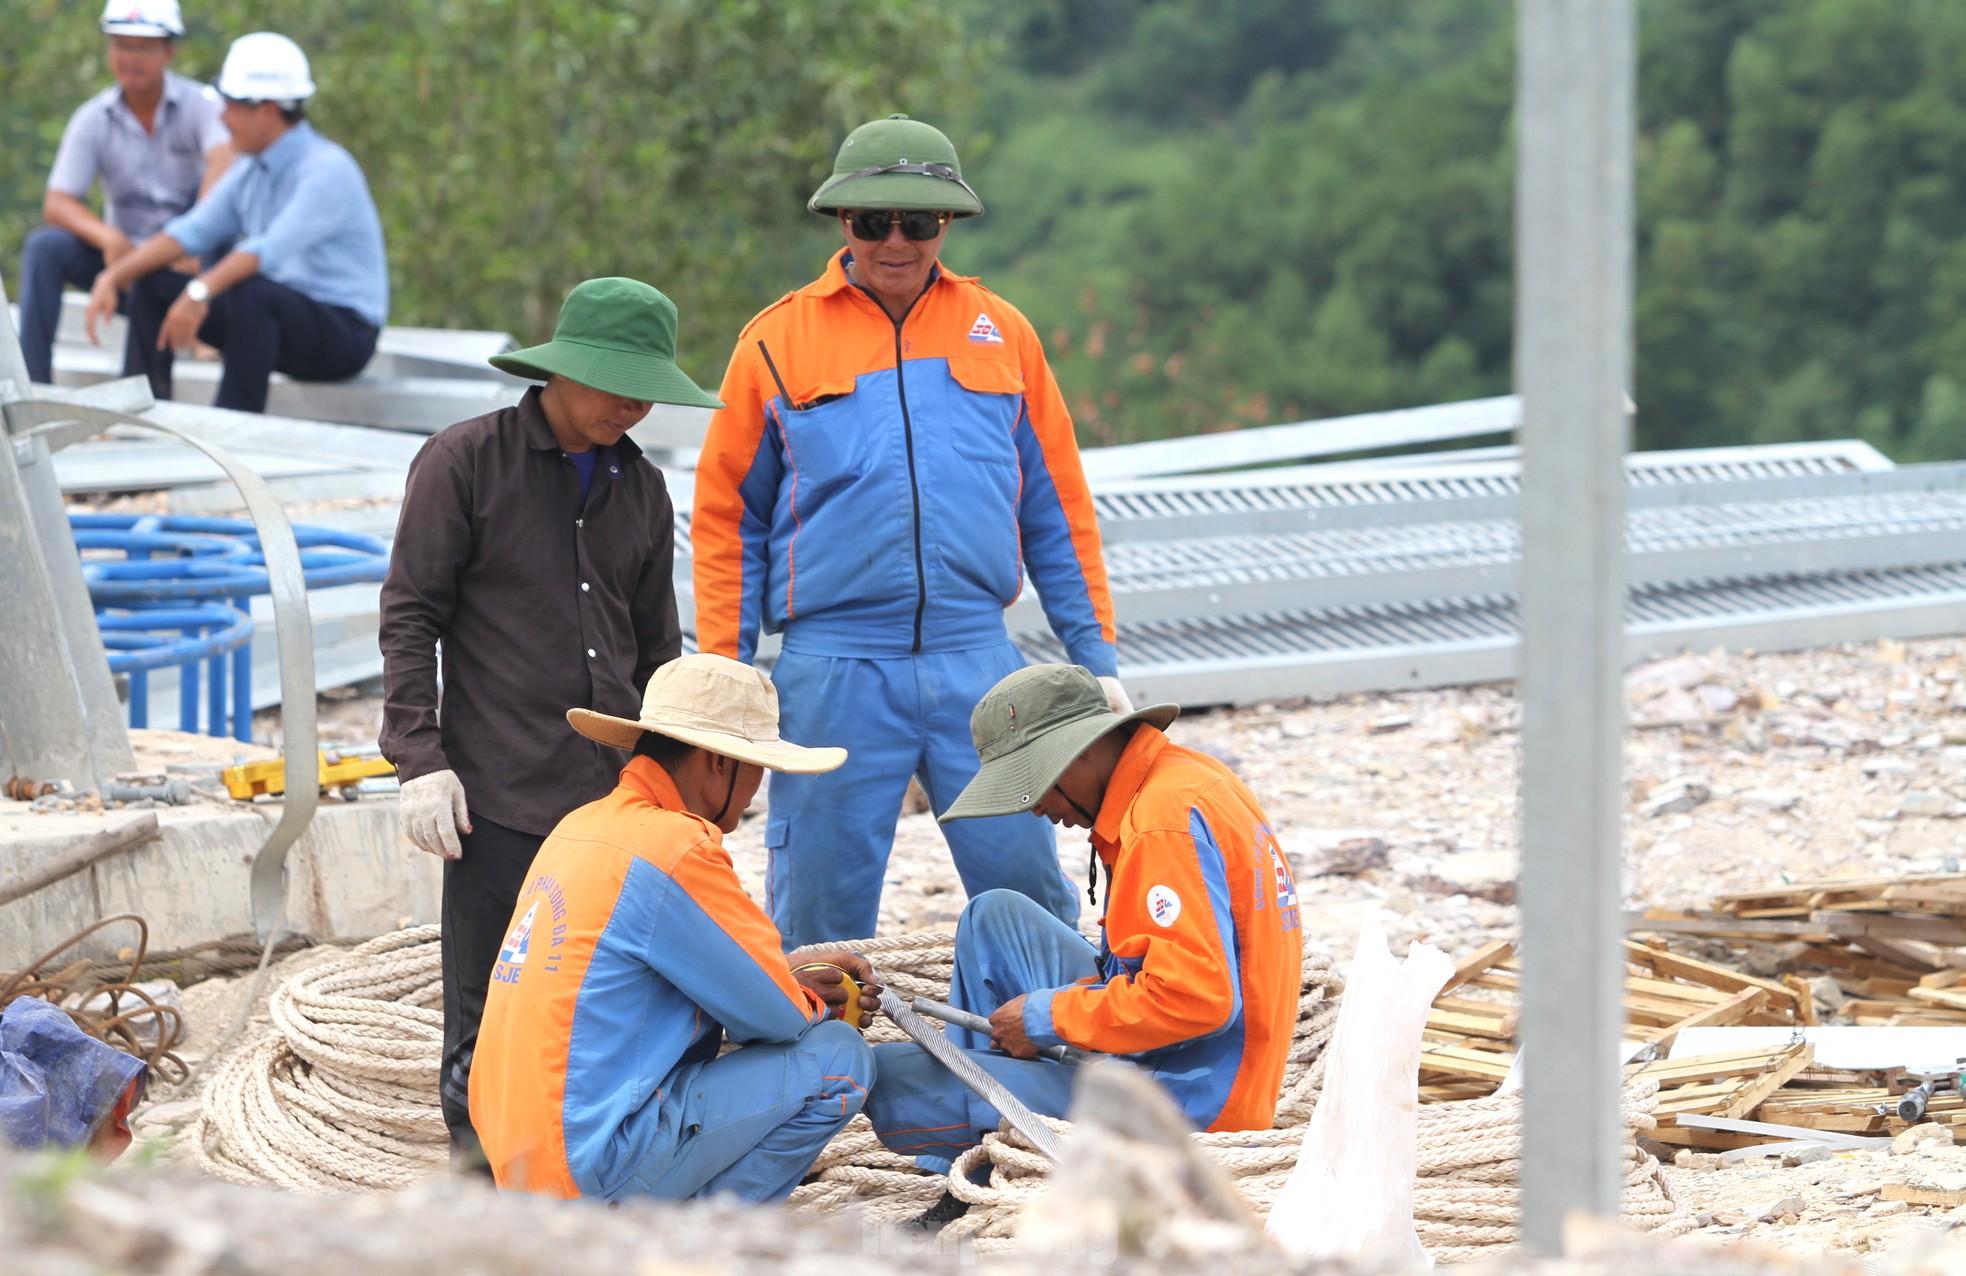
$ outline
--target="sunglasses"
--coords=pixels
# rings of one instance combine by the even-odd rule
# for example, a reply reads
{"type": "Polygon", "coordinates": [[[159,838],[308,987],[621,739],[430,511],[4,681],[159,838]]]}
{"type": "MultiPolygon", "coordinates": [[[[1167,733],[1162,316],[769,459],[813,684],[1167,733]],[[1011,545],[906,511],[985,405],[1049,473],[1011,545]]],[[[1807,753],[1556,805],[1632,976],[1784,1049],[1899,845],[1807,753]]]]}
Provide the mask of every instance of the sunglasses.
{"type": "Polygon", "coordinates": [[[906,240],[919,242],[934,239],[949,222],[950,214],[943,212],[913,211],[857,211],[844,215],[854,237],[861,240],[877,242],[885,239],[891,227],[898,224],[906,240]]]}

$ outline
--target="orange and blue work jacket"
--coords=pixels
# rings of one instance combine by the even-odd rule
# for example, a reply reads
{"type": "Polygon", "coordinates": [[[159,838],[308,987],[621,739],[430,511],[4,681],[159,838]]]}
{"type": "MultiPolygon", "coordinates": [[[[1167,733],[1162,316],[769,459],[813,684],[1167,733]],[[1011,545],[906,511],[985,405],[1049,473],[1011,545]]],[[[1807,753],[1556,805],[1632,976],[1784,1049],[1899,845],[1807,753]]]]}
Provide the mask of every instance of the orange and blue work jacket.
{"type": "Polygon", "coordinates": [[[843,249],[820,279],[763,310],[744,330],[727,371],[697,470],[691,534],[698,649],[751,661],[760,628],[784,634],[787,649],[813,655],[872,658],[981,648],[1004,641],[1002,611],[1016,599],[1028,569],[1047,618],[1072,660],[1104,675],[1116,674],[1114,622],[1095,516],[1067,410],[1034,331],[1023,315],[975,280],[940,270],[900,324],[848,279],[843,249]]]}
{"type": "Polygon", "coordinates": [[[525,882],[491,980],[468,1083],[471,1118],[499,1186],[555,1196],[610,1196],[633,1171],[656,1130],[665,1079],[679,1064],[713,1059],[726,1032],[738,1043],[795,1041],[825,1016],[824,1003],[793,980],[777,929],[745,892],[714,824],[688,813],[669,775],[650,759],[634,757],[612,793],[567,815],[541,846],[525,882]]]}
{"type": "Polygon", "coordinates": [[[1291,871],[1267,818],[1245,786],[1220,761],[1172,744],[1159,729],[1141,725],[1114,770],[1092,830],[1093,848],[1110,872],[1099,976],[1091,982],[1031,993],[1025,1002],[1024,1025],[1030,1040],[1041,1047],[1064,1043],[1093,1051],[1130,1056],[1169,1088],[1186,1114],[1208,1131],[1271,1128],[1299,1007],[1302,955],[1300,914],[1291,871]]]}

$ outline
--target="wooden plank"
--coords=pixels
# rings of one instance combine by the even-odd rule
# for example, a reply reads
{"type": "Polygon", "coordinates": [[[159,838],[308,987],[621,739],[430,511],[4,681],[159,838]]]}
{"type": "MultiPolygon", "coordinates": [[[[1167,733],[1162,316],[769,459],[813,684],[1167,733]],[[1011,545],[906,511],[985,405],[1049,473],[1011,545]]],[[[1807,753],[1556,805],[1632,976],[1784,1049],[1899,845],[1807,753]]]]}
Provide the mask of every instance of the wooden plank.
{"type": "Polygon", "coordinates": [[[1723,1026],[1736,1023],[1750,1012],[1760,1007],[1767,997],[1766,991],[1754,987],[1738,993],[1724,1003],[1703,1009],[1667,1026],[1651,1039],[1665,1049],[1681,1030],[1694,1027],[1723,1026]]]}
{"type": "Polygon", "coordinates": [[[1626,949],[1630,959],[1650,967],[1662,977],[1683,979],[1728,992],[1737,992],[1749,987],[1760,987],[1770,992],[1771,1004],[1784,1000],[1798,1002],[1798,992],[1782,983],[1742,973],[1726,967],[1627,940],[1626,949]]]}
{"type": "Polygon", "coordinates": [[[1501,1017],[1480,1016],[1433,1008],[1427,1016],[1428,1025],[1440,1031],[1459,1033],[1465,1035],[1507,1041],[1514,1040],[1518,1015],[1512,1011],[1501,1017]]]}
{"type": "Polygon", "coordinates": [[[1715,898],[1713,906],[1724,911],[1735,906],[1765,906],[1773,902],[1821,892],[1856,893],[1880,893],[1898,887],[1943,887],[1954,883],[1966,889],[1966,872],[1933,874],[1857,876],[1818,879],[1724,894],[1715,898]]]}
{"type": "Polygon", "coordinates": [[[1745,1118],[1813,1060],[1813,1049],[1804,1042],[1790,1052],[1790,1057],[1765,1074],[1750,1081],[1717,1115],[1728,1118],[1745,1118]]]}
{"type": "Polygon", "coordinates": [[[1853,937],[1852,943],[1870,953],[1907,970],[1922,974],[1938,969],[1938,964],[1927,955],[1913,950],[1907,945],[1873,935],[1853,937]]]}
{"type": "Polygon", "coordinates": [[[1919,983],[1921,987],[1931,989],[1943,989],[1956,987],[1966,975],[1966,968],[1948,967],[1937,971],[1920,979],[1919,983]]]}
{"type": "Polygon", "coordinates": [[[1966,919],[1900,916],[1893,914],[1869,914],[1845,912],[1816,912],[1811,915],[1810,922],[1831,934],[1845,937],[1872,936],[1884,939],[1911,939],[1952,946],[1966,945],[1966,919]]]}
{"type": "Polygon", "coordinates": [[[1515,952],[1515,944],[1506,940],[1494,940],[1484,945],[1474,953],[1457,964],[1454,972],[1443,985],[1439,995],[1443,995],[1468,982],[1500,962],[1512,957],[1515,952]]]}
{"type": "Polygon", "coordinates": [[[1725,990],[1707,986],[1645,976],[1627,976],[1625,984],[1628,994],[1636,993],[1668,1000],[1713,1005],[1722,1004],[1740,990],[1725,990]]]}
{"type": "Polygon", "coordinates": [[[1915,1205],[1950,1208],[1966,1204],[1966,1191],[1890,1183],[1881,1185],[1879,1196],[1882,1201],[1903,1201],[1915,1205]]]}
{"type": "Polygon", "coordinates": [[[1662,1087],[1700,1080],[1762,1072],[1786,1056],[1790,1047],[1773,1048],[1762,1048],[1682,1058],[1660,1059],[1636,1066],[1636,1073],[1658,1081],[1662,1087]]]}
{"type": "Polygon", "coordinates": [[[1844,971],[1863,977],[1882,975],[1916,978],[1921,972],[1904,967],[1850,947],[1845,941],[1838,940],[1820,944],[1812,943],[1805,946],[1800,960],[1836,971],[1844,971]]]}
{"type": "Polygon", "coordinates": [[[1966,989],[1950,987],[1932,987],[1918,986],[1908,989],[1907,995],[1915,1001],[1932,1004],[1956,1010],[1966,1011],[1966,989]]]}
{"type": "Polygon", "coordinates": [[[1794,919],[1757,921],[1719,915],[1664,915],[1627,913],[1625,924],[1628,933],[1676,934],[1741,940],[1780,939],[1815,939],[1827,941],[1834,938],[1834,933],[1810,920],[1794,919]]]}
{"type": "Polygon", "coordinates": [[[1424,1050],[1421,1056],[1421,1067],[1426,1070],[1443,1073],[1452,1076],[1472,1076],[1499,1082],[1507,1077],[1513,1056],[1452,1046],[1433,1046],[1424,1050]]]}

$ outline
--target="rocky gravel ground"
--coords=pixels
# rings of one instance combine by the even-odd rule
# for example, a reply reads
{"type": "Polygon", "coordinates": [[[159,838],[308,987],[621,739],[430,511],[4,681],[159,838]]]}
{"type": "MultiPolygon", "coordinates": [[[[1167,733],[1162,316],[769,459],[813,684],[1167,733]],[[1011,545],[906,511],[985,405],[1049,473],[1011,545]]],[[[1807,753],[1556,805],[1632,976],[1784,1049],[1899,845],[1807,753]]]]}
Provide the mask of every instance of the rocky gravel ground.
{"type": "MultiPolygon", "coordinates": [[[[1627,676],[1625,906],[1702,908],[1717,893],[1818,876],[1949,871],[1966,859],[1966,641],[1862,644],[1786,654],[1692,653],[1638,667],[1627,676]]],[[[1424,938],[1457,955],[1514,932],[1520,706],[1512,686],[1492,685],[1278,703],[1186,714],[1170,731],[1175,741],[1218,756],[1248,783],[1269,812],[1298,873],[1306,941],[1347,960],[1363,916],[1378,909],[1398,952],[1424,938]]],[[[1883,1183],[1966,1187],[1966,1149],[1924,1144],[1899,1150],[1847,1153],[1789,1167],[1775,1161],[1714,1168],[1695,1157],[1668,1170],[1674,1191],[1707,1221],[1695,1243],[1735,1244],[1742,1235],[1793,1253],[1890,1249],[1957,1223],[1946,1210],[1878,1199],[1883,1183]]],[[[880,915],[882,933],[953,925],[965,899],[932,816],[919,812],[901,816],[880,915]]],[[[323,700],[324,735],[353,745],[373,741],[380,710],[372,697],[323,700]]],[[[763,819],[750,818],[730,840],[734,860],[754,892],[763,892],[763,819]]],[[[1083,832],[1061,833],[1060,870],[1082,889],[1087,850],[1083,832]]]]}

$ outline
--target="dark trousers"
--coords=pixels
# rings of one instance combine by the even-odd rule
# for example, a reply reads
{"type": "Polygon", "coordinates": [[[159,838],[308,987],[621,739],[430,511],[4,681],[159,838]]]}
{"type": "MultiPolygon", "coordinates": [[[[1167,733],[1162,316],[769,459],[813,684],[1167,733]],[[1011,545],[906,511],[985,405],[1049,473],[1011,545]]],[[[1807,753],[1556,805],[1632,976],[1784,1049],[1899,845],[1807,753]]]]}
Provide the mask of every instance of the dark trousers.
{"type": "MultiPolygon", "coordinates": [[[[19,337],[30,381],[45,383],[52,382],[52,346],[58,329],[64,285],[88,290],[105,265],[102,252],[69,232],[52,226],[42,226],[29,234],[23,246],[17,300],[19,307],[19,337]]],[[[136,375],[144,370],[130,343],[125,342],[124,375],[136,375]]]]}
{"type": "MultiPolygon", "coordinates": [[[[374,353],[378,332],[348,308],[327,305],[262,276],[254,276],[214,297],[197,336],[224,353],[223,370],[214,406],[252,412],[264,412],[271,374],[276,371],[302,381],[339,381],[358,375],[374,353]]],[[[162,269],[137,282],[128,297],[132,347],[157,399],[171,399],[174,352],[155,348],[164,317],[189,281],[189,277],[162,269]]]]}
{"type": "Polygon", "coordinates": [[[473,818],[474,832],[461,835],[462,857],[444,864],[441,929],[444,1035],[440,1093],[443,1115],[451,1133],[453,1151],[475,1158],[479,1148],[469,1120],[468,1077],[491,976],[527,873],[544,837],[509,829],[479,816],[473,818]]]}

